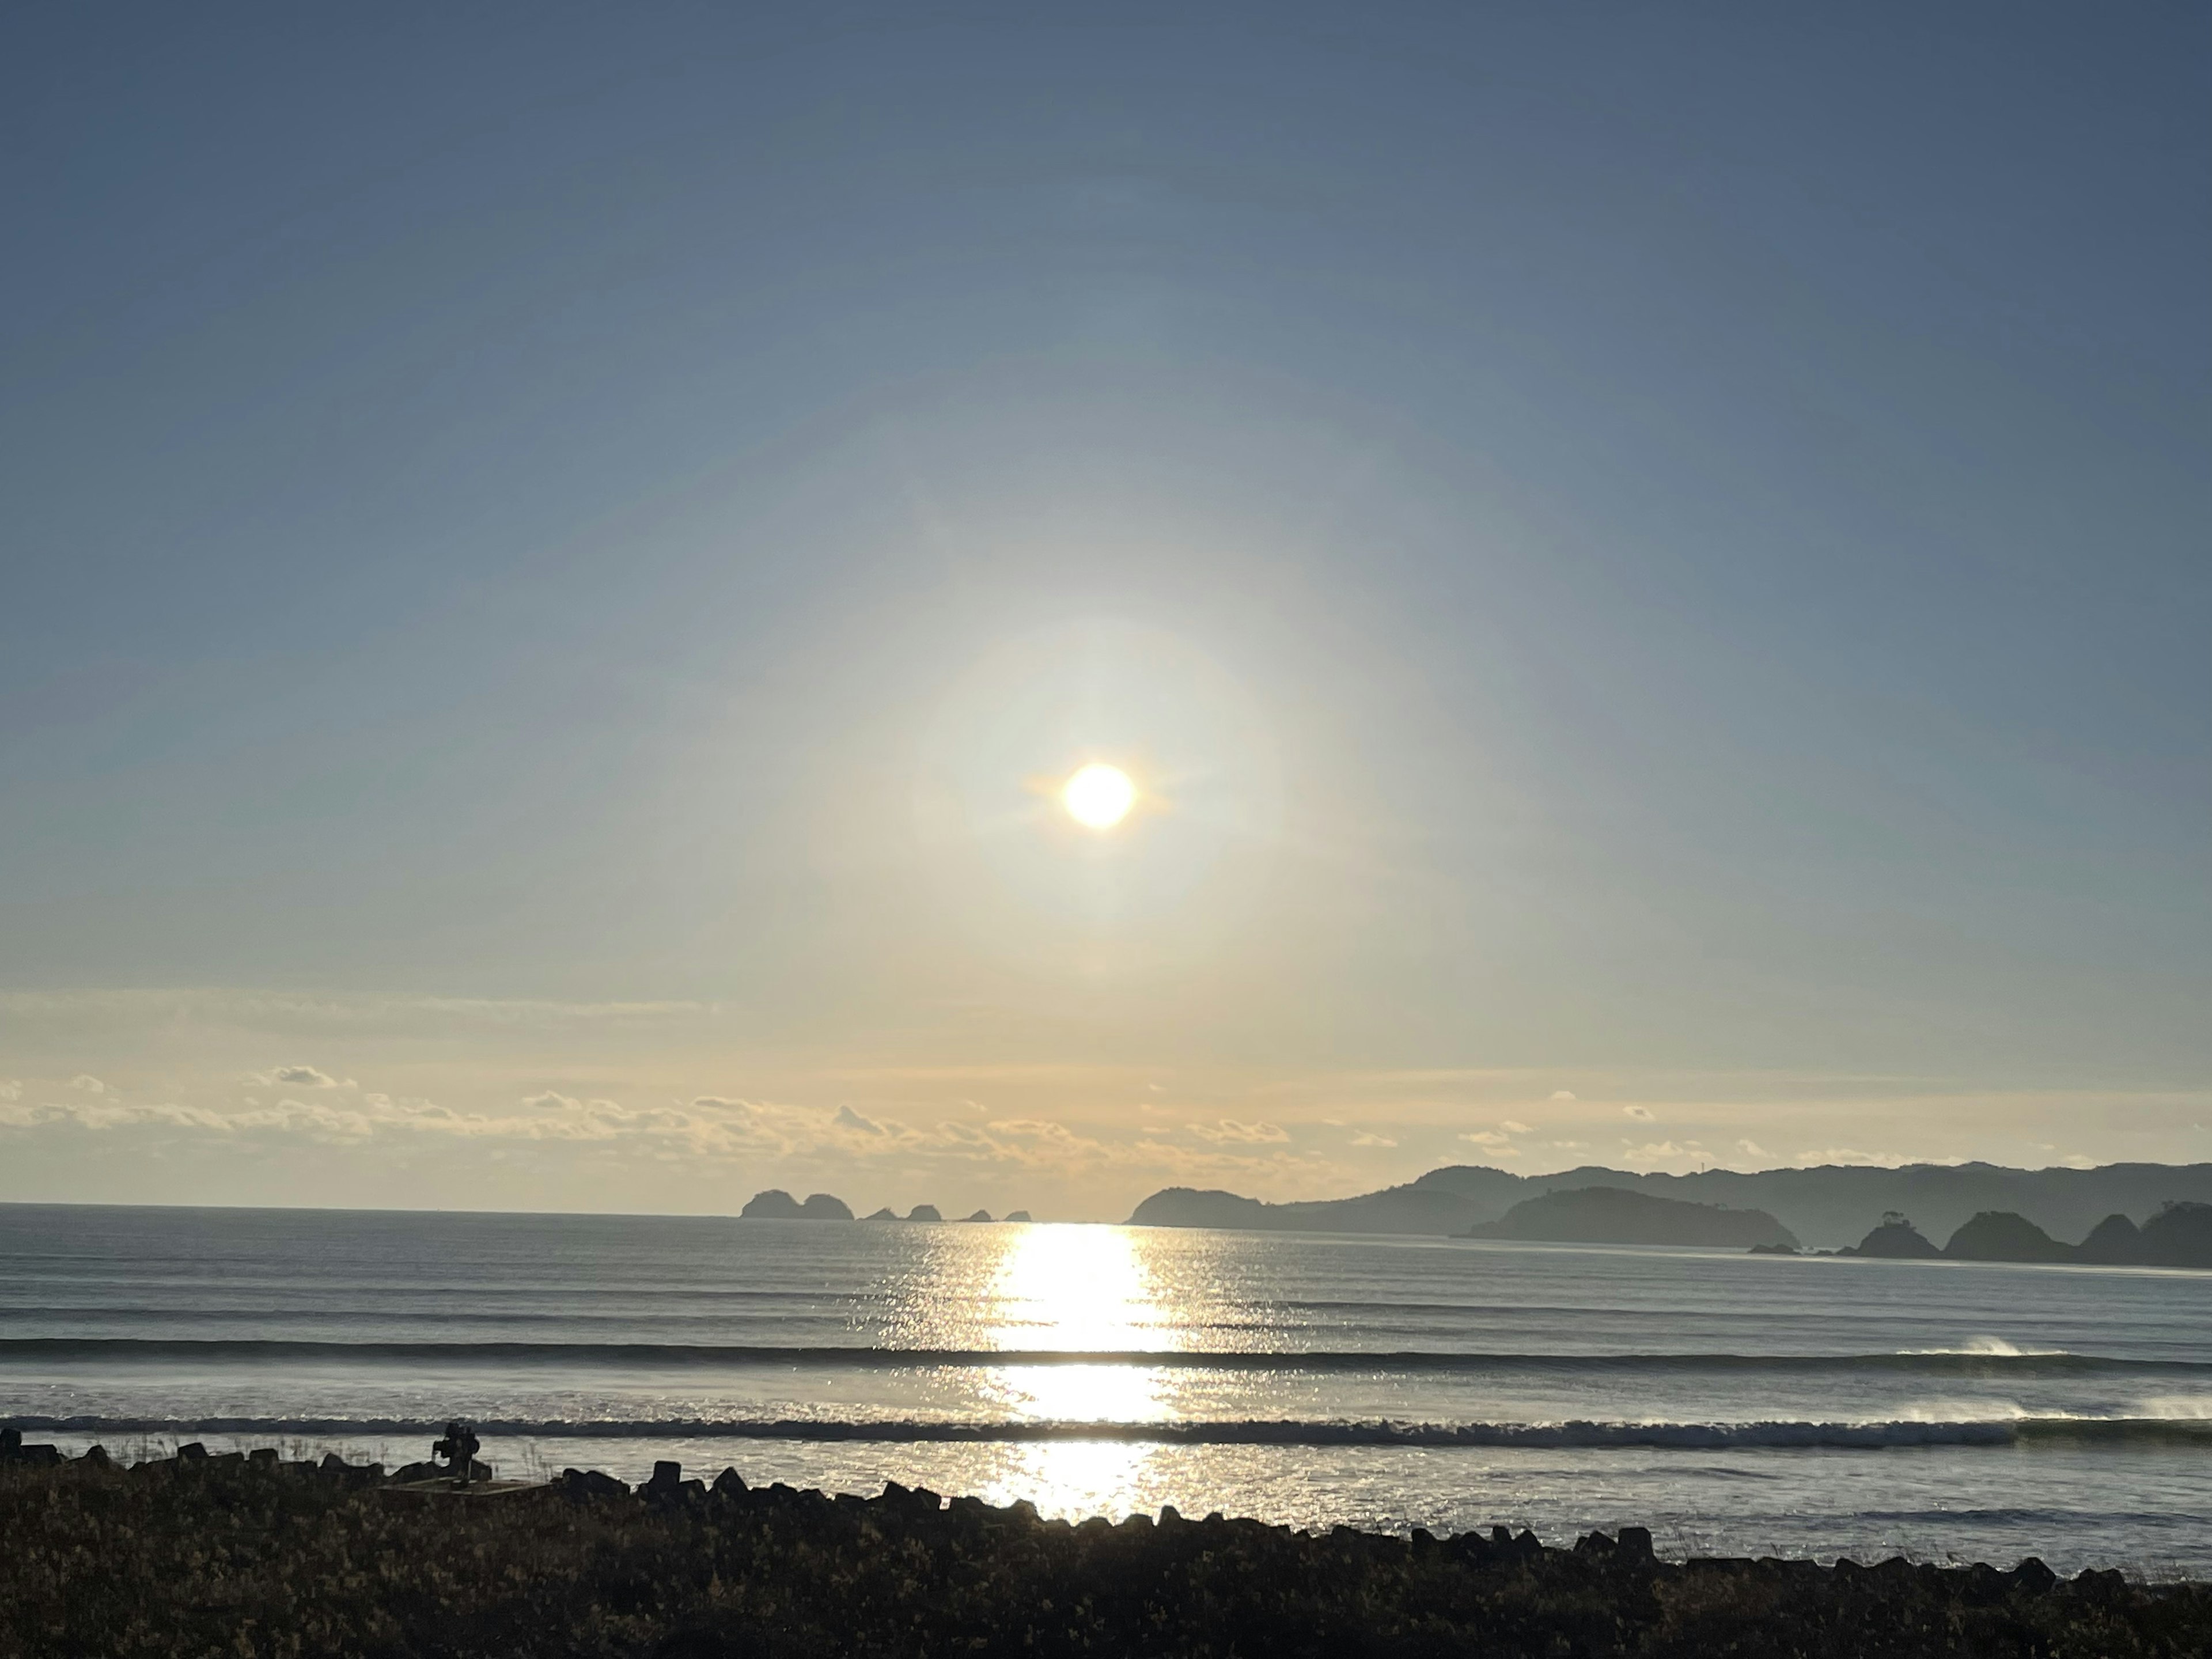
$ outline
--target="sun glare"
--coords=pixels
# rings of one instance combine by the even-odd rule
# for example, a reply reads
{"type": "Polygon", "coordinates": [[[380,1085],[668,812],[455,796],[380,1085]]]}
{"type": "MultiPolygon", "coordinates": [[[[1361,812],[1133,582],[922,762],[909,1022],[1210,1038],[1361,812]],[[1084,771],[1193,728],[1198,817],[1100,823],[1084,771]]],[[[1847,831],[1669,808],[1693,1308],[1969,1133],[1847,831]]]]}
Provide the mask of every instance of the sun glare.
{"type": "Polygon", "coordinates": [[[1127,815],[1138,793],[1132,780],[1119,769],[1100,762],[1084,765],[1068,779],[1061,792],[1062,801],[1070,815],[1079,823],[1095,830],[1110,830],[1127,815]]]}

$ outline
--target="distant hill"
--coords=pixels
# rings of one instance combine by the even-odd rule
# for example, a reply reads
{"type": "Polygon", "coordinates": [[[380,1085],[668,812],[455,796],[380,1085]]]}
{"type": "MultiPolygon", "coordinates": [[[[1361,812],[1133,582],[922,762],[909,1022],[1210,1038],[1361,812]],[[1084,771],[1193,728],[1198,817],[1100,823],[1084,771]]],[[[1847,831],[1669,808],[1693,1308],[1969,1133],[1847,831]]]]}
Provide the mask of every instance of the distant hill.
{"type": "Polygon", "coordinates": [[[1797,1238],[1767,1212],[1686,1202],[1615,1188],[1595,1186],[1548,1193],[1518,1203],[1497,1221],[1474,1224],[1466,1236],[1525,1241],[1598,1243],[1635,1245],[1746,1246],[1797,1247],[1797,1238]]]}
{"type": "Polygon", "coordinates": [[[2050,1262],[2078,1259],[2075,1248],[2058,1242],[2024,1217],[2013,1212],[1984,1212],[1972,1218],[1955,1232],[1943,1251],[1948,1257],[1960,1260],[2017,1262],[2050,1262]]]}
{"type": "Polygon", "coordinates": [[[1923,1260],[1941,1258],[1944,1252],[1914,1227],[1900,1212],[1887,1212],[1881,1224],[1869,1231],[1855,1249],[1846,1249],[1844,1253],[1879,1259],[1902,1260],[1923,1260]]]}
{"type": "Polygon", "coordinates": [[[1147,1197],[1129,1217],[1131,1224],[1318,1232],[1455,1235],[1501,1218],[1515,1204],[1547,1193],[1599,1185],[1689,1202],[1765,1211],[1802,1240],[1830,1246],[1856,1243],[1888,1211],[1911,1213],[1935,1237],[1947,1237],[1980,1212],[2008,1212],[2021,1215],[2057,1238],[2080,1238],[2112,1213],[2149,1218],[2166,1203],[2212,1203],[2212,1164],[2120,1164],[2093,1169],[2020,1170],[1978,1163],[1956,1165],[1915,1164],[1895,1169],[1831,1165],[1747,1173],[1717,1170],[1689,1175],[1638,1174],[1594,1165],[1529,1177],[1483,1166],[1447,1166],[1401,1186],[1343,1199],[1272,1205],[1224,1191],[1170,1188],[1147,1197]]]}

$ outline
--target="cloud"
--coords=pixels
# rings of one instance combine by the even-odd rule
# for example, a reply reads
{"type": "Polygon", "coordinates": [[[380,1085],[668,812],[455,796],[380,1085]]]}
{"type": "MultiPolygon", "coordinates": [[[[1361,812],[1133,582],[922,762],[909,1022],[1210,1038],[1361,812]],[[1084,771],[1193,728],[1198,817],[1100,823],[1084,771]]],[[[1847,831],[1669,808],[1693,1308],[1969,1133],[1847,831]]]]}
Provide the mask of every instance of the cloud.
{"type": "Polygon", "coordinates": [[[1356,1134],[1348,1144],[1357,1147],[1395,1147],[1399,1143],[1395,1139],[1369,1132],[1363,1131],[1356,1134]]]}
{"type": "Polygon", "coordinates": [[[1507,1134],[1492,1130],[1477,1130],[1461,1133],[1457,1139],[1480,1146],[1500,1158],[1516,1158],[1521,1155],[1517,1148],[1511,1147],[1507,1134]]]}
{"type": "Polygon", "coordinates": [[[1741,1139],[1736,1144],[1738,1148],[1747,1156],[1756,1158],[1764,1158],[1772,1156],[1767,1151],[1749,1139],[1741,1139]]]}
{"type": "MultiPolygon", "coordinates": [[[[904,1120],[859,1097],[842,1107],[709,1094],[659,1100],[574,1096],[556,1086],[465,1106],[362,1088],[341,1079],[335,1089],[302,1082],[265,1085],[242,1101],[232,1072],[220,1094],[152,1103],[127,1100],[116,1091],[55,1089],[46,1102],[0,1098],[0,1148],[15,1135],[97,1136],[119,1152],[127,1143],[160,1157],[191,1144],[264,1151],[287,1146],[473,1147],[483,1158],[529,1155],[577,1160],[684,1160],[751,1185],[848,1192],[839,1182],[959,1180],[963,1170],[987,1170],[1060,1182],[1120,1181],[1145,1189],[1170,1185],[1220,1187],[1282,1196],[1337,1196],[1360,1179],[1344,1139],[1328,1150],[1304,1147],[1297,1129],[1270,1120],[1205,1119],[1170,1135],[1147,1124],[1104,1129],[1020,1116],[979,1121],[965,1100],[946,1099],[938,1113],[904,1120]]],[[[1351,1124],[1340,1132],[1367,1150],[1389,1149],[1392,1137],[1351,1124]]]]}
{"type": "Polygon", "coordinates": [[[1630,1159],[1652,1159],[1691,1157],[1692,1150],[1670,1140],[1638,1146],[1624,1139],[1622,1143],[1630,1159]]]}
{"type": "Polygon", "coordinates": [[[103,1095],[108,1092],[108,1085],[96,1077],[81,1073],[71,1079],[69,1086],[81,1091],[96,1095],[103,1095]]]}
{"type": "Polygon", "coordinates": [[[0,1101],[13,1101],[20,1099],[22,1092],[22,1085],[20,1081],[9,1079],[0,1079],[0,1101]]]}
{"type": "Polygon", "coordinates": [[[1504,1120],[1499,1125],[1500,1129],[1508,1133],[1516,1134],[1526,1134],[1533,1132],[1531,1126],[1512,1120],[1504,1120]]]}
{"type": "Polygon", "coordinates": [[[265,1081],[271,1083],[320,1089],[338,1087],[337,1080],[313,1066],[300,1065],[276,1067],[265,1081]]]}
{"type": "Polygon", "coordinates": [[[1623,1107],[1624,1115],[1633,1120],[1648,1122],[1655,1121],[1653,1113],[1646,1108],[1640,1105],[1632,1104],[1623,1107]]]}
{"type": "Polygon", "coordinates": [[[1264,1144],[1286,1142],[1290,1138],[1289,1133],[1279,1125],[1265,1121],[1246,1123],[1224,1117],[1212,1124],[1191,1123],[1186,1126],[1191,1133],[1212,1144],[1264,1144]]]}
{"type": "Polygon", "coordinates": [[[1562,1089],[1552,1092],[1548,1097],[1551,1101],[1572,1103],[1578,1100],[1578,1097],[1572,1091],[1562,1089]]]}

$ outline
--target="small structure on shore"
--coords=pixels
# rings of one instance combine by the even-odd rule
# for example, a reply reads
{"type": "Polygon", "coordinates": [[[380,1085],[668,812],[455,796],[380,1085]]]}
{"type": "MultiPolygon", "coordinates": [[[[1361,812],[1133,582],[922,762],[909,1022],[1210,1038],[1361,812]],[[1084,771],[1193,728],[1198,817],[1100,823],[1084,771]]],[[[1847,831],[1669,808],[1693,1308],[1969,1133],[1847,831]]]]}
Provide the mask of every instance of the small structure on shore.
{"type": "Polygon", "coordinates": [[[448,1467],[443,1472],[450,1474],[457,1486],[465,1487],[472,1479],[481,1443],[471,1425],[465,1421],[455,1419],[447,1423],[444,1437],[434,1443],[432,1449],[433,1461],[445,1460],[448,1467]]]}

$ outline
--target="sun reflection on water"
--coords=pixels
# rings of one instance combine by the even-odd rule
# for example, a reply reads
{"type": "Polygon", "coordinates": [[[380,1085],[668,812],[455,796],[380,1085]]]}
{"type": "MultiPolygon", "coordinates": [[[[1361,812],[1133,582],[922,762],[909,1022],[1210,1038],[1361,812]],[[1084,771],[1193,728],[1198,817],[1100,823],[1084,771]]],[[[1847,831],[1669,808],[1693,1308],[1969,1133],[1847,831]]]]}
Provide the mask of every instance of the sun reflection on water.
{"type": "MultiPolygon", "coordinates": [[[[1040,1224],[1027,1229],[1004,1256],[991,1291],[994,1321],[987,1334],[993,1347],[1109,1356],[1181,1346],[1174,1310],[1163,1306],[1158,1282],[1146,1266],[1138,1236],[1120,1228],[1040,1224]]],[[[994,1373],[989,1385],[1006,1414],[1032,1421],[1083,1423],[1144,1421],[1173,1414],[1176,1372],[1111,1361],[1012,1366],[994,1373]]],[[[1123,1514],[1130,1510],[1159,1449],[1102,1439],[1023,1444],[996,1481],[1000,1502],[1025,1496],[1048,1512],[1123,1514]]]]}

